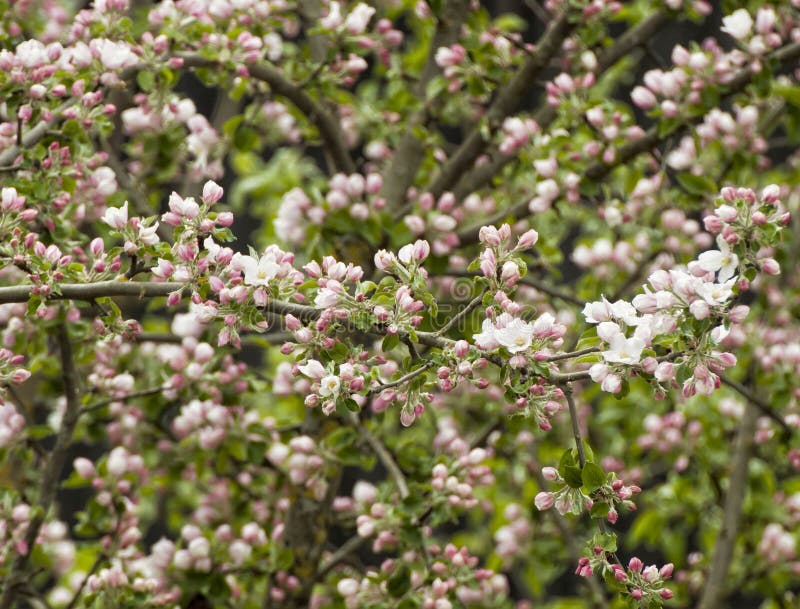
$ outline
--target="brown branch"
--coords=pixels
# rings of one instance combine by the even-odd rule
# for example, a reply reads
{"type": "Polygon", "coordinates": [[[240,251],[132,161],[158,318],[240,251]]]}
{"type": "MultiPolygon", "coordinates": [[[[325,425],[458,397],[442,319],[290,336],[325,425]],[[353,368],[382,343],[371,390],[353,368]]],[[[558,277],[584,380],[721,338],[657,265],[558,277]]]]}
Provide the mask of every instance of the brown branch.
{"type": "MultiPolygon", "coordinates": [[[[519,280],[519,283],[532,287],[539,291],[552,297],[581,307],[585,306],[586,302],[574,295],[549,285],[534,278],[527,274],[519,280]]],[[[479,277],[479,274],[455,269],[448,269],[445,274],[449,276],[460,277],[479,277]]]]}
{"type": "Polygon", "coordinates": [[[460,311],[447,322],[437,333],[441,336],[445,335],[450,330],[454,327],[481,304],[488,288],[484,288],[481,292],[460,311]]]}
{"type": "MultiPolygon", "coordinates": [[[[324,107],[304,90],[299,88],[292,82],[278,69],[267,63],[255,63],[247,66],[249,74],[254,78],[268,84],[274,93],[291,101],[317,128],[326,148],[330,153],[337,170],[349,174],[354,173],[356,169],[354,161],[351,157],[338,121],[335,116],[328,113],[324,107]]],[[[223,68],[222,64],[214,60],[208,59],[195,54],[179,54],[187,68],[223,68]]]]}
{"type": "Polygon", "coordinates": [[[146,397],[158,394],[164,392],[164,387],[160,386],[132,392],[120,397],[107,398],[86,406],[80,410],[80,416],[103,408],[114,403],[121,402],[125,402],[131,399],[135,399],[141,397],[146,397]]]}
{"type": "Polygon", "coordinates": [[[410,381],[419,376],[433,366],[433,362],[427,362],[420,367],[395,380],[385,383],[380,384],[372,388],[368,393],[368,395],[374,395],[388,389],[400,386],[410,381]]]}
{"type": "Polygon", "coordinates": [[[792,429],[780,415],[773,410],[767,402],[762,399],[741,383],[720,374],[720,379],[721,383],[735,390],[757,408],[764,414],[780,425],[784,434],[787,438],[792,435],[792,429]]]}
{"type": "Polygon", "coordinates": [[[359,550],[368,539],[357,535],[355,535],[346,541],[325,561],[320,566],[315,576],[315,581],[318,581],[324,577],[340,563],[353,553],[359,550]]]}
{"type": "Polygon", "coordinates": [[[729,569],[732,559],[737,536],[742,519],[743,505],[747,488],[748,468],[753,448],[758,409],[752,401],[747,404],[740,424],[732,457],[732,466],[725,501],[721,527],[715,546],[709,574],[697,609],[719,609],[724,598],[729,569]]]}
{"type": "Polygon", "coordinates": [[[573,390],[571,384],[564,384],[562,386],[568,405],[573,435],[578,454],[580,467],[583,468],[586,463],[586,461],[578,416],[573,394],[573,390]]]}
{"type": "Polygon", "coordinates": [[[591,347],[575,351],[563,353],[547,357],[544,361],[551,362],[558,361],[575,358],[590,354],[597,353],[601,351],[601,347],[591,347]]]}
{"type": "MultiPolygon", "coordinates": [[[[551,22],[538,44],[535,51],[528,57],[520,68],[500,90],[487,112],[484,119],[488,125],[490,132],[494,132],[508,115],[514,112],[525,98],[525,93],[558,52],[563,42],[573,27],[568,18],[568,11],[564,11],[560,16],[551,22]]],[[[483,151],[488,142],[485,138],[480,126],[475,126],[456,151],[444,165],[428,189],[436,198],[454,185],[464,172],[471,168],[474,162],[483,151]]]]}
{"type": "Polygon", "coordinates": [[[45,465],[39,488],[37,512],[30,522],[25,537],[25,541],[29,550],[24,554],[17,554],[12,563],[0,599],[0,609],[9,609],[14,601],[17,589],[26,579],[25,571],[41,528],[54,501],[60,478],[80,412],[79,377],[74,361],[66,322],[62,320],[57,329],[57,335],[61,360],[62,378],[66,400],[66,406],[53,448],[45,465]]]}
{"type": "Polygon", "coordinates": [[[26,132],[21,138],[19,145],[10,146],[0,153],[0,166],[6,166],[11,164],[19,154],[23,148],[27,148],[32,146],[42,139],[52,127],[62,120],[62,115],[64,111],[79,101],[75,98],[71,98],[53,110],[50,120],[40,122],[26,132]]]}
{"type": "MultiPolygon", "coordinates": [[[[412,113],[397,149],[392,158],[386,172],[382,191],[387,201],[387,209],[392,210],[403,204],[407,190],[414,180],[424,157],[424,145],[413,132],[425,123],[429,114],[424,107],[412,113]]],[[[439,71],[435,58],[436,50],[454,44],[458,39],[462,25],[469,13],[467,0],[445,0],[434,36],[430,43],[427,58],[420,77],[412,89],[415,97],[425,103],[427,85],[439,71]]]]}
{"type": "Polygon", "coordinates": [[[351,413],[351,421],[357,428],[359,432],[375,454],[378,459],[387,471],[397,487],[402,499],[406,499],[410,493],[406,478],[389,449],[384,444],[368,427],[361,422],[355,413],[351,413]]]}

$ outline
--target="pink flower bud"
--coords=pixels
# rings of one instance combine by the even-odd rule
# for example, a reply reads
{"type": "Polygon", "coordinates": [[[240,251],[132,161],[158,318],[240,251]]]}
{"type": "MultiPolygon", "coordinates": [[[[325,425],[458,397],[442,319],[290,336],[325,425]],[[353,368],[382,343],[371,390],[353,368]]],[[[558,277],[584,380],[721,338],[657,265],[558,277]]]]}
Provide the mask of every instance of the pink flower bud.
{"type": "Polygon", "coordinates": [[[716,216],[712,215],[708,215],[703,218],[703,223],[705,228],[708,232],[716,234],[720,232],[724,226],[722,220],[716,216]]]}
{"type": "Polygon", "coordinates": [[[773,258],[765,258],[760,260],[761,269],[765,274],[770,275],[777,275],[781,273],[780,264],[773,258]]]}
{"type": "Polygon", "coordinates": [[[84,479],[89,479],[94,476],[96,471],[94,465],[90,460],[83,457],[79,457],[74,460],[73,466],[77,474],[84,479]]]}
{"type": "Polygon", "coordinates": [[[725,222],[734,222],[738,216],[738,212],[736,208],[729,205],[720,205],[715,211],[715,215],[725,222]]]}
{"type": "Polygon", "coordinates": [[[780,194],[780,187],[775,184],[771,184],[764,188],[762,192],[762,199],[764,203],[771,204],[775,204],[779,200],[780,194]]]}
{"type": "Polygon", "coordinates": [[[637,106],[645,110],[652,109],[658,101],[652,91],[645,87],[641,86],[636,86],[631,93],[631,99],[637,106]]]}
{"type": "Polygon", "coordinates": [[[202,194],[202,200],[207,204],[211,205],[219,201],[223,195],[223,188],[213,181],[209,180],[204,184],[202,194]]]}
{"type": "Polygon", "coordinates": [[[517,247],[519,249],[528,249],[532,247],[537,243],[539,235],[535,230],[531,229],[521,235],[518,240],[517,247]]]}
{"type": "Polygon", "coordinates": [[[554,498],[552,493],[546,492],[540,492],[535,496],[534,503],[538,510],[543,511],[550,509],[554,504],[554,498]]]}
{"type": "Polygon", "coordinates": [[[544,480],[553,481],[557,480],[559,476],[556,468],[552,467],[545,467],[541,469],[544,480]]]}

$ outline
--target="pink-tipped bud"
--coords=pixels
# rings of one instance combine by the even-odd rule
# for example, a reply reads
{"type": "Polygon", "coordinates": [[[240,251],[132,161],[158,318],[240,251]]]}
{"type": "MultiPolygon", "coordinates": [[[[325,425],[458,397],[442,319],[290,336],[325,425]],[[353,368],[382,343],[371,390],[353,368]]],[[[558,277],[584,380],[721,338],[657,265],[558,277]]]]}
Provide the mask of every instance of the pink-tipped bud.
{"type": "Polygon", "coordinates": [[[222,197],[224,192],[221,186],[220,186],[213,181],[209,180],[204,185],[202,193],[202,198],[204,202],[210,205],[219,201],[222,197]]]}
{"type": "Polygon", "coordinates": [[[761,270],[768,275],[779,275],[781,271],[779,263],[773,258],[765,258],[760,261],[761,266],[761,270]]]}
{"type": "Polygon", "coordinates": [[[520,236],[517,244],[517,249],[528,249],[532,247],[537,243],[539,235],[535,230],[531,229],[524,233],[520,236]]]}

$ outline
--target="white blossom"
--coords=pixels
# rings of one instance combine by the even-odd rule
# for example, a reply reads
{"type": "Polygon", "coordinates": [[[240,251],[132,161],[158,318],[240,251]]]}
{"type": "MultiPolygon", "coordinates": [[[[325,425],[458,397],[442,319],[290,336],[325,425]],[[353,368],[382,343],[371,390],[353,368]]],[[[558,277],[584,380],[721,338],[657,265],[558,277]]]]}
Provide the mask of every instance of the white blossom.
{"type": "Polygon", "coordinates": [[[511,353],[517,353],[525,350],[530,347],[534,333],[534,326],[518,318],[514,319],[501,328],[496,328],[494,332],[495,339],[511,353]]]}
{"type": "Polygon", "coordinates": [[[645,346],[645,342],[641,339],[637,337],[627,338],[621,333],[613,337],[610,343],[610,349],[601,353],[606,362],[633,365],[638,364],[641,358],[641,353],[645,346]]]}
{"type": "Polygon", "coordinates": [[[699,265],[704,271],[711,272],[719,272],[718,278],[720,282],[724,282],[731,278],[738,270],[739,260],[737,255],[731,251],[729,244],[719,236],[717,242],[719,249],[706,251],[699,255],[698,260],[699,265]]]}
{"type": "Polygon", "coordinates": [[[244,268],[244,283],[248,285],[259,286],[266,286],[270,280],[274,279],[280,269],[280,267],[273,253],[265,253],[257,260],[251,256],[241,256],[241,264],[244,268]]]}
{"type": "Polygon", "coordinates": [[[319,394],[324,397],[331,397],[336,398],[339,394],[341,381],[338,376],[332,375],[328,375],[321,379],[320,384],[319,394]]]}
{"type": "Polygon", "coordinates": [[[746,38],[750,35],[754,24],[752,18],[746,9],[740,9],[722,19],[723,25],[722,30],[738,40],[742,40],[746,38]]]}

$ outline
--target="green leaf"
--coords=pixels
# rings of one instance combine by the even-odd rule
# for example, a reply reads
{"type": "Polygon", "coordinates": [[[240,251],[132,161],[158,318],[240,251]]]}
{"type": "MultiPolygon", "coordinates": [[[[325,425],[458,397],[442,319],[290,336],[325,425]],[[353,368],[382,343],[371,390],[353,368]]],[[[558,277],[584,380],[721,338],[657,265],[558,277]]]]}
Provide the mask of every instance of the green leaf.
{"type": "Polygon", "coordinates": [[[145,92],[149,92],[153,90],[155,86],[155,77],[154,73],[146,70],[142,70],[137,73],[136,78],[137,83],[140,89],[145,92]]]}
{"type": "Polygon", "coordinates": [[[562,475],[567,485],[573,488],[581,488],[583,485],[581,470],[577,465],[571,465],[564,468],[562,475]]]}
{"type": "Polygon", "coordinates": [[[583,484],[589,491],[594,491],[606,484],[606,475],[602,468],[593,462],[587,462],[584,467],[581,473],[581,476],[583,484]]]}
{"type": "Polygon", "coordinates": [[[387,590],[392,597],[397,598],[401,597],[409,590],[411,585],[410,576],[410,570],[407,565],[403,564],[391,575],[387,581],[387,590]]]}
{"type": "Polygon", "coordinates": [[[691,194],[699,196],[703,196],[716,193],[718,189],[716,185],[713,181],[706,177],[687,173],[683,173],[676,176],[677,181],[685,190],[691,194]]]}
{"type": "Polygon", "coordinates": [[[607,517],[609,509],[609,505],[605,503],[595,502],[592,506],[590,510],[590,517],[595,518],[603,519],[607,517]]]}
{"type": "Polygon", "coordinates": [[[347,398],[343,400],[344,405],[349,411],[354,412],[359,412],[360,408],[358,404],[353,398],[347,398]]]}
{"type": "Polygon", "coordinates": [[[382,351],[387,352],[391,351],[399,345],[399,336],[396,334],[387,334],[383,340],[382,345],[382,351]]]}

